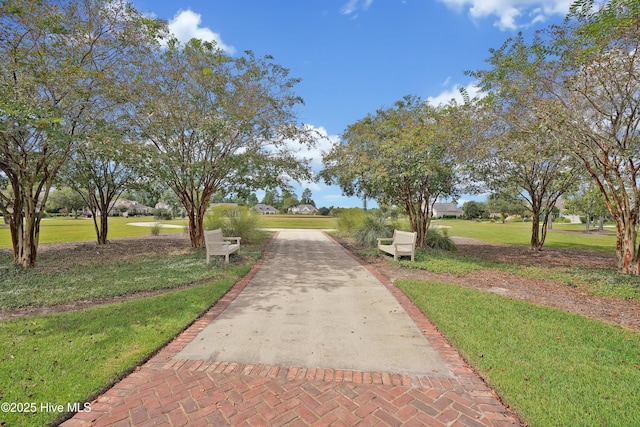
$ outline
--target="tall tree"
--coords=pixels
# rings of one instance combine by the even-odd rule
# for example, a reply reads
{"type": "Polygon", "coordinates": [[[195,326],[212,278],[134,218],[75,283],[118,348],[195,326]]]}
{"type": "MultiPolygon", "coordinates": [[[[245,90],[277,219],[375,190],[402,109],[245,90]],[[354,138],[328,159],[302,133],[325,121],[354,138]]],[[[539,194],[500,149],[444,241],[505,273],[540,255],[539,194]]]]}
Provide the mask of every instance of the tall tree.
{"type": "Polygon", "coordinates": [[[8,205],[9,219],[15,263],[28,268],[36,263],[41,220],[50,190],[59,170],[80,142],[95,112],[96,102],[113,81],[109,78],[126,62],[130,52],[152,41],[158,22],[143,17],[123,1],[82,0],[63,2],[52,0],[5,0],[0,5],[0,89],[0,170],[10,183],[11,192],[3,197],[3,205],[8,205]]]}
{"type": "Polygon", "coordinates": [[[167,48],[155,57],[153,63],[139,80],[139,86],[133,95],[132,117],[139,129],[142,140],[148,141],[152,160],[149,172],[165,183],[175,192],[185,209],[189,225],[191,244],[196,248],[204,244],[203,221],[211,196],[222,188],[225,194],[244,193],[261,188],[287,187],[287,176],[296,179],[310,179],[311,173],[307,163],[297,160],[285,142],[292,140],[305,144],[314,144],[312,129],[298,124],[295,109],[303,100],[292,92],[299,79],[288,77],[288,70],[272,62],[270,57],[257,58],[250,52],[239,58],[230,58],[214,44],[194,39],[183,46],[175,40],[170,41],[167,48]]]}
{"type": "Polygon", "coordinates": [[[377,199],[378,203],[403,206],[409,218],[412,229],[418,233],[417,245],[422,247],[431,220],[433,204],[440,197],[446,197],[455,194],[457,160],[453,150],[458,144],[451,126],[454,109],[430,106],[417,97],[407,96],[396,103],[393,108],[382,109],[349,126],[342,136],[342,141],[323,157],[324,168],[320,175],[328,182],[339,185],[345,194],[377,199]]]}
{"type": "Polygon", "coordinates": [[[637,242],[640,210],[640,188],[638,178],[640,169],[640,57],[640,3],[636,0],[612,0],[603,4],[587,0],[575,2],[567,19],[562,25],[551,27],[545,34],[549,38],[537,48],[546,54],[547,65],[536,77],[545,83],[545,90],[553,96],[556,108],[545,113],[549,129],[559,143],[569,148],[580,161],[599,189],[616,226],[617,234],[616,250],[619,270],[624,273],[640,275],[640,253],[637,242]]]}
{"type": "Polygon", "coordinates": [[[552,102],[541,88],[542,82],[529,78],[531,71],[539,68],[540,56],[519,36],[507,41],[501,48],[494,51],[489,61],[493,66],[491,70],[469,73],[479,80],[480,87],[489,95],[484,103],[487,111],[479,117],[490,121],[490,125],[481,127],[487,130],[484,143],[476,148],[477,159],[474,165],[484,183],[488,186],[492,193],[519,194],[519,199],[525,201],[523,205],[531,214],[531,227],[530,250],[542,250],[553,210],[557,201],[578,179],[579,164],[568,150],[563,149],[548,132],[539,112],[548,110],[552,102]]]}
{"type": "Polygon", "coordinates": [[[310,189],[309,188],[305,188],[302,193],[301,198],[301,202],[305,204],[310,204],[314,206],[315,206],[315,203],[312,198],[312,193],[310,189]]]}
{"type": "Polygon", "coordinates": [[[76,219],[79,215],[81,210],[87,206],[84,198],[70,187],[60,187],[52,191],[49,197],[49,202],[47,206],[47,212],[58,212],[62,210],[65,210],[69,212],[74,212],[76,219]]]}
{"type": "Polygon", "coordinates": [[[109,132],[103,127],[101,133],[92,135],[85,142],[71,157],[70,161],[63,170],[64,178],[69,186],[84,198],[86,205],[91,211],[98,244],[108,244],[108,217],[115,201],[127,189],[134,187],[140,180],[137,166],[145,161],[140,145],[126,140],[117,132],[109,132]]]}
{"type": "Polygon", "coordinates": [[[599,231],[603,230],[604,217],[608,215],[608,210],[601,192],[592,181],[587,185],[581,185],[566,201],[565,208],[568,213],[580,214],[585,216],[585,229],[588,234],[590,231],[590,223],[592,218],[599,217],[599,231]]]}

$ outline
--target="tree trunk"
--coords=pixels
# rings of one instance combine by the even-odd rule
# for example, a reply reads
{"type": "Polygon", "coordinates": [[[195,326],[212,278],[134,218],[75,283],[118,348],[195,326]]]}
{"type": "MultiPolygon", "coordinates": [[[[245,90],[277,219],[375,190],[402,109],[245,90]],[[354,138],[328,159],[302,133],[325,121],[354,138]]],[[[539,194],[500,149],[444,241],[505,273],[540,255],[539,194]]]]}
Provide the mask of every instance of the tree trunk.
{"type": "MultiPolygon", "coordinates": [[[[9,221],[11,231],[14,256],[14,263],[23,267],[27,268],[35,266],[36,262],[40,228],[40,222],[42,215],[38,210],[38,200],[39,192],[35,198],[25,194],[18,190],[14,190],[14,198],[13,211],[9,221]]],[[[46,200],[46,193],[43,199],[46,200]]]]}
{"type": "Polygon", "coordinates": [[[604,231],[604,217],[600,216],[599,219],[599,231],[604,231]]]}
{"type": "Polygon", "coordinates": [[[638,248],[636,247],[637,235],[637,230],[635,224],[631,224],[631,221],[618,218],[616,221],[618,240],[617,238],[616,252],[618,259],[618,268],[622,274],[627,274],[638,275],[640,272],[638,253],[638,248]]]}
{"type": "Polygon", "coordinates": [[[201,203],[199,206],[195,207],[192,206],[186,207],[189,227],[189,234],[191,243],[194,248],[202,247],[204,244],[204,218],[207,208],[206,204],[201,203]]]}
{"type": "Polygon", "coordinates": [[[96,231],[97,241],[98,245],[106,245],[108,242],[108,216],[105,209],[99,209],[99,215],[94,214],[94,223],[96,231]],[[99,224],[98,221],[98,215],[99,217],[99,224]]]}
{"type": "Polygon", "coordinates": [[[586,229],[585,231],[587,234],[590,233],[590,217],[588,213],[586,216],[586,229]]]}

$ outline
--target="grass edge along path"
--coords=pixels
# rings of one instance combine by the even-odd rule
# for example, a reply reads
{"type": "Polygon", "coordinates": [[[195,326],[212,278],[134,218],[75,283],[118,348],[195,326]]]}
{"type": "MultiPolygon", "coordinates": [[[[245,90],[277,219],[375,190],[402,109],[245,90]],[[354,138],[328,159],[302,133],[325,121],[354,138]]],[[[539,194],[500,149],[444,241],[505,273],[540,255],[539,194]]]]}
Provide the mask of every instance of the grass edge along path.
{"type": "Polygon", "coordinates": [[[617,326],[553,308],[545,307],[499,295],[440,282],[410,279],[397,280],[396,284],[423,312],[512,409],[532,426],[580,425],[589,426],[619,426],[640,425],[640,335],[617,326]]]}
{"type": "Polygon", "coordinates": [[[82,310],[16,319],[0,322],[0,401],[31,404],[25,412],[0,412],[0,425],[38,426],[61,422],[68,416],[68,404],[79,404],[80,408],[124,377],[155,354],[210,308],[217,301],[243,276],[251,270],[249,265],[241,275],[185,289],[125,302],[97,306],[82,310]]]}

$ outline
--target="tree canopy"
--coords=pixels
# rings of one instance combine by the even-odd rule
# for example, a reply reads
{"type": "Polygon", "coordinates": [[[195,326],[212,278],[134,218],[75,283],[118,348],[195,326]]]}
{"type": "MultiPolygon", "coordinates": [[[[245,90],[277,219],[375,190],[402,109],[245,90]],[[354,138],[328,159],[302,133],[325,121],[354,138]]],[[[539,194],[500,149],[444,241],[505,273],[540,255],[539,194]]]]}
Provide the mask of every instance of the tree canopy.
{"type": "Polygon", "coordinates": [[[5,0],[0,5],[0,151],[0,209],[10,225],[15,263],[28,267],[36,263],[40,224],[50,190],[58,181],[70,184],[86,197],[87,206],[93,211],[98,242],[107,242],[107,214],[121,191],[132,190],[131,182],[159,182],[173,190],[186,210],[193,246],[203,244],[202,219],[211,197],[218,190],[226,194],[249,195],[255,189],[287,188],[289,179],[311,179],[309,164],[296,158],[289,147],[296,144],[312,144],[315,140],[312,129],[297,122],[297,108],[303,101],[293,91],[299,79],[289,77],[288,70],[275,63],[271,57],[257,58],[250,51],[239,57],[229,57],[212,43],[195,40],[183,45],[168,35],[166,23],[141,15],[127,0],[5,0]]]}
{"type": "Polygon", "coordinates": [[[126,3],[117,1],[85,0],[62,2],[50,0],[7,0],[0,4],[0,62],[0,171],[9,182],[11,191],[2,193],[2,206],[9,218],[15,262],[26,267],[35,265],[39,238],[40,224],[50,190],[59,171],[85,137],[95,116],[105,105],[106,95],[116,82],[120,69],[136,51],[144,50],[153,43],[158,26],[156,21],[143,17],[126,3]]]}
{"type": "Polygon", "coordinates": [[[447,197],[456,194],[457,177],[455,172],[458,164],[454,149],[459,146],[456,133],[451,125],[456,108],[434,107],[414,96],[406,96],[391,108],[381,109],[348,127],[342,136],[342,141],[323,157],[324,168],[320,175],[328,182],[339,185],[345,194],[375,199],[382,204],[403,206],[409,217],[412,229],[418,232],[417,244],[422,247],[431,220],[433,203],[440,197],[447,197]]]}
{"type": "Polygon", "coordinates": [[[297,159],[287,143],[292,140],[309,145],[314,143],[312,130],[297,123],[295,107],[303,102],[292,90],[299,80],[288,76],[288,70],[271,61],[271,57],[257,58],[250,52],[239,58],[229,57],[213,43],[193,39],[184,45],[172,39],[167,48],[155,56],[150,66],[145,68],[143,78],[138,79],[131,95],[131,119],[139,133],[139,140],[147,142],[149,161],[148,173],[164,183],[176,193],[186,211],[192,245],[196,248],[204,243],[203,219],[212,195],[221,190],[225,193],[248,193],[259,188],[287,187],[289,179],[311,179],[311,172],[307,164],[297,159]]]}

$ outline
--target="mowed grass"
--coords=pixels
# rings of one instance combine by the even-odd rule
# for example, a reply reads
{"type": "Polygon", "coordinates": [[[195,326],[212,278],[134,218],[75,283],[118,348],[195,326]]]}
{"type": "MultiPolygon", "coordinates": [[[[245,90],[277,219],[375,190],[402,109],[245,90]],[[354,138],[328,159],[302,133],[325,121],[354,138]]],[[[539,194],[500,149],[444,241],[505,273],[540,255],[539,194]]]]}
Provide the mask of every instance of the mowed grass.
{"type": "MultiPolygon", "coordinates": [[[[475,238],[486,242],[528,246],[531,238],[531,222],[510,222],[503,224],[499,222],[482,222],[462,220],[433,220],[432,225],[439,227],[445,227],[449,236],[455,236],[475,238]]],[[[616,237],[615,229],[606,228],[604,233],[596,232],[585,234],[585,224],[553,223],[553,229],[548,231],[544,247],[594,251],[611,253],[615,253],[616,237]]]]}
{"type": "MultiPolygon", "coordinates": [[[[95,300],[138,292],[159,290],[176,288],[230,274],[237,275],[235,269],[244,267],[232,263],[230,267],[223,267],[216,257],[210,265],[206,265],[204,250],[186,247],[180,251],[163,254],[144,254],[139,256],[98,258],[90,261],[74,260],[58,261],[59,257],[50,260],[47,254],[41,254],[38,267],[27,269],[18,266],[10,267],[0,274],[0,309],[7,310],[29,306],[48,306],[82,300],[95,300]]],[[[247,246],[243,250],[243,254],[254,253],[257,249],[247,246]]]]}
{"type": "MultiPolygon", "coordinates": [[[[96,241],[95,227],[92,219],[88,218],[57,217],[55,218],[44,218],[41,223],[39,244],[92,241],[96,241]]],[[[151,227],[137,226],[130,225],[131,223],[146,222],[157,222],[151,215],[145,217],[132,217],[128,218],[120,217],[109,217],[108,222],[109,226],[108,233],[108,239],[115,239],[125,237],[147,236],[151,234],[151,227]]],[[[0,227],[0,248],[10,248],[12,247],[9,227],[4,225],[0,227]]],[[[178,226],[185,226],[186,222],[181,219],[169,221],[158,221],[162,224],[166,224],[178,226]]],[[[184,232],[182,228],[162,228],[160,233],[180,233],[184,232]]]]}
{"type": "Polygon", "coordinates": [[[114,240],[104,248],[91,243],[68,249],[42,252],[36,267],[24,270],[20,267],[10,267],[0,274],[0,308],[4,310],[27,306],[34,308],[78,301],[102,301],[116,295],[128,297],[125,302],[98,305],[86,309],[12,319],[0,322],[0,401],[5,402],[34,402],[35,412],[0,412],[0,425],[40,426],[58,422],[65,417],[70,404],[89,402],[155,353],[202,314],[247,272],[262,253],[263,244],[243,245],[239,253],[232,256],[229,266],[217,256],[207,265],[204,250],[191,248],[188,238],[166,237],[164,241],[154,237],[122,241],[114,240]],[[41,409],[41,404],[63,405],[64,413],[41,409]],[[138,297],[140,291],[158,290],[163,292],[154,296],[138,297]]]}
{"type": "MultiPolygon", "coordinates": [[[[399,281],[398,285],[418,304],[474,366],[478,368],[516,411],[533,426],[560,425],[640,425],[639,395],[640,349],[637,334],[597,321],[474,290],[432,282],[399,281]]],[[[48,402],[62,404],[88,401],[152,354],[205,310],[224,290],[205,289],[220,285],[222,289],[227,288],[248,269],[261,250],[257,248],[235,266],[212,265],[208,267],[212,284],[195,285],[153,297],[72,312],[0,322],[0,400],[8,401],[48,402]]],[[[186,250],[163,255],[134,257],[132,266],[123,261],[94,271],[82,281],[87,282],[105,276],[114,279],[119,274],[134,278],[137,272],[156,270],[160,278],[148,279],[151,284],[186,275],[170,262],[166,263],[159,258],[172,258],[197,270],[205,254],[186,250]]],[[[437,221],[450,227],[449,234],[471,237],[494,242],[528,245],[529,231],[528,224],[480,224],[468,221],[437,221]]],[[[461,275],[476,269],[502,269],[519,274],[528,273],[515,266],[476,259],[457,259],[443,253],[437,262],[440,269],[457,269],[461,275]]],[[[335,228],[330,218],[316,217],[262,217],[270,223],[260,225],[265,228],[335,228]]],[[[606,236],[613,244],[591,240],[602,236],[580,234],[580,229],[561,231],[556,227],[560,245],[572,245],[577,234],[582,249],[613,251],[615,236],[606,236]]],[[[30,414],[0,413],[0,425],[42,425],[54,421],[58,414],[37,412],[30,414]]],[[[116,221],[124,235],[110,234],[110,238],[151,234],[148,228],[130,226],[116,221]]],[[[68,265],[57,269],[70,280],[91,263],[78,261],[78,271],[68,265]]],[[[64,222],[57,230],[56,239],[69,239],[73,234],[64,222]]],[[[185,281],[176,280],[170,288],[208,280],[185,276],[185,281]]],[[[79,234],[81,241],[94,240],[92,221],[89,230],[79,234]]],[[[49,257],[43,253],[37,268],[41,272],[49,257]]],[[[51,292],[43,304],[66,292],[51,292]]],[[[9,248],[8,230],[0,228],[0,245],[6,231],[9,248]]],[[[111,281],[105,280],[100,287],[108,289],[111,281]]],[[[435,258],[431,253],[419,262],[435,258]]],[[[135,218],[128,221],[147,221],[151,219],[135,218]]],[[[42,285],[50,278],[40,278],[42,285]]]]}
{"type": "Polygon", "coordinates": [[[501,397],[531,426],[559,426],[563,425],[588,426],[625,426],[640,425],[640,335],[613,325],[574,314],[460,286],[430,281],[410,280],[398,280],[397,284],[414,302],[475,368],[479,370],[501,397]]]}
{"type": "MultiPolygon", "coordinates": [[[[82,218],[75,219],[70,217],[46,218],[41,221],[40,244],[92,241],[96,240],[94,225],[92,219],[82,218]]],[[[285,215],[265,215],[260,217],[260,227],[269,228],[332,229],[336,228],[336,218],[325,216],[285,215]]],[[[138,216],[129,218],[119,217],[109,217],[109,224],[108,239],[151,235],[151,227],[133,226],[132,223],[157,222],[152,216],[142,217],[138,216]]],[[[0,225],[0,248],[12,248],[9,226],[0,225]]],[[[173,226],[186,227],[188,223],[183,218],[169,221],[163,220],[159,223],[173,226]]],[[[180,233],[185,231],[180,228],[161,228],[161,234],[170,233],[180,233]]]]}
{"type": "Polygon", "coordinates": [[[152,355],[197,318],[229,289],[242,274],[248,272],[246,268],[214,282],[146,298],[121,303],[98,306],[89,309],[42,316],[29,317],[0,322],[0,398],[1,402],[34,403],[35,411],[22,413],[0,412],[0,425],[15,426],[43,426],[58,420],[66,414],[41,409],[41,404],[63,405],[65,413],[69,404],[89,402],[152,355]]]}
{"type": "MultiPolygon", "coordinates": [[[[403,268],[425,270],[437,273],[448,273],[463,276],[477,271],[486,270],[500,271],[532,279],[546,279],[555,281],[571,287],[577,287],[587,293],[601,296],[640,300],[640,276],[622,274],[616,271],[609,269],[583,267],[579,268],[569,268],[551,267],[543,265],[522,265],[502,261],[471,256],[459,253],[427,249],[418,249],[416,254],[414,263],[403,258],[399,262],[403,268]]],[[[582,246],[589,247],[589,237],[586,236],[582,246]]],[[[598,256],[595,250],[593,256],[598,256]]]]}
{"type": "Polygon", "coordinates": [[[302,229],[335,229],[337,225],[337,219],[334,217],[315,215],[264,215],[260,217],[260,227],[265,228],[282,228],[293,229],[297,228],[302,229]]]}

